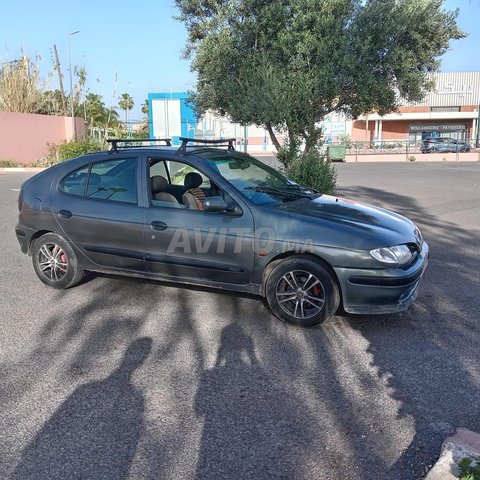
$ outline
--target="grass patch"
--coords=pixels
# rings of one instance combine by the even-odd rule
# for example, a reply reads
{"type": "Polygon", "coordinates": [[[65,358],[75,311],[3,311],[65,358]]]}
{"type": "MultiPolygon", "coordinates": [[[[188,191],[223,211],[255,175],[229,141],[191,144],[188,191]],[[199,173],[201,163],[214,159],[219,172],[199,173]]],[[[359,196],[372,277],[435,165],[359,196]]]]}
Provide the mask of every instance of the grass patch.
{"type": "Polygon", "coordinates": [[[478,460],[468,457],[463,457],[459,462],[460,475],[459,478],[461,480],[480,480],[480,464],[478,460]]]}
{"type": "Polygon", "coordinates": [[[22,165],[19,165],[13,161],[11,160],[0,160],[0,168],[5,168],[18,167],[22,165]]]}

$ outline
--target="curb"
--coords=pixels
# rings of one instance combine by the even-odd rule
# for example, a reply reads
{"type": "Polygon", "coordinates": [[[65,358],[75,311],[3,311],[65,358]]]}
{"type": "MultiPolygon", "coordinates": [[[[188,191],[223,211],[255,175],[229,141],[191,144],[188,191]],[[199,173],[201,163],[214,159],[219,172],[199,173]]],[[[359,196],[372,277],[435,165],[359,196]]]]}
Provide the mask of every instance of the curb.
{"type": "Polygon", "coordinates": [[[40,172],[46,169],[46,167],[3,167],[1,168],[0,169],[0,173],[25,173],[40,172]]]}
{"type": "Polygon", "coordinates": [[[458,465],[458,461],[465,457],[472,457],[476,459],[480,458],[480,434],[468,430],[460,427],[456,429],[455,434],[449,437],[443,442],[440,457],[424,479],[427,480],[458,480],[459,473],[458,465]]]}

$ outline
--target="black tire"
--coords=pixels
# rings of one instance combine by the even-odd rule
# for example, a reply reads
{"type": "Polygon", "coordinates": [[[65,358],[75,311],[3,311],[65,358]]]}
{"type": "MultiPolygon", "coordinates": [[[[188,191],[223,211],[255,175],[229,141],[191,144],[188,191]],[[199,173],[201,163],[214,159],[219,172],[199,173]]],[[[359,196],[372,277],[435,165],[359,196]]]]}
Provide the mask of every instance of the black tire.
{"type": "Polygon", "coordinates": [[[34,269],[39,279],[45,284],[56,289],[66,289],[74,286],[80,282],[84,274],[83,270],[79,266],[78,260],[73,250],[68,242],[59,235],[52,233],[48,233],[37,239],[34,244],[32,250],[32,258],[34,269]],[[55,259],[58,263],[53,263],[55,259]]]}
{"type": "Polygon", "coordinates": [[[296,255],[276,262],[265,281],[265,296],[272,312],[280,319],[288,323],[304,327],[311,327],[319,325],[334,315],[340,304],[340,294],[336,283],[330,272],[320,262],[309,256],[303,255],[296,255]]]}

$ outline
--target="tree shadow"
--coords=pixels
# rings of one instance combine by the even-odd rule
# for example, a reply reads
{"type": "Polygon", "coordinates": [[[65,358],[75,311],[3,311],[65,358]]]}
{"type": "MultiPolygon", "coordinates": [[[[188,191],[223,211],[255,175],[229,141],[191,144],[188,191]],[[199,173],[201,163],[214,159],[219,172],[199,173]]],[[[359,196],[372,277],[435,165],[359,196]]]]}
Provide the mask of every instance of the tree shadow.
{"type": "MultiPolygon", "coordinates": [[[[375,203],[406,215],[419,225],[431,249],[431,260],[422,284],[419,296],[413,306],[406,312],[392,316],[345,317],[351,327],[362,335],[369,343],[367,351],[372,357],[371,366],[377,370],[379,379],[385,381],[391,392],[391,397],[402,404],[397,412],[399,419],[414,418],[415,434],[409,445],[391,466],[389,478],[414,479],[424,475],[437,458],[443,441],[459,425],[476,431],[480,430],[480,348],[479,312],[480,266],[479,231],[466,230],[453,221],[446,221],[433,210],[421,206],[414,198],[374,188],[353,187],[340,189],[342,193],[375,203]]],[[[457,208],[461,211],[470,206],[449,202],[449,213],[457,208]]]]}
{"type": "Polygon", "coordinates": [[[150,354],[152,343],[151,338],[143,337],[132,342],[128,348],[119,367],[105,379],[81,385],[75,390],[44,425],[24,451],[20,461],[10,478],[12,480],[40,479],[105,479],[119,480],[127,477],[143,428],[144,399],[142,392],[131,383],[131,376],[146,360],[150,354]]]}
{"type": "MultiPolygon", "coordinates": [[[[100,277],[95,279],[94,287],[91,294],[81,295],[82,288],[53,292],[52,304],[54,308],[40,330],[38,343],[31,355],[32,361],[40,364],[53,355],[63,352],[67,352],[70,360],[67,372],[73,376],[80,376],[89,371],[99,357],[107,355],[124,343],[136,337],[143,326],[146,317],[162,299],[163,293],[157,284],[143,284],[134,279],[120,277],[105,279],[100,277]]],[[[93,288],[90,284],[84,286],[87,291],[93,288]]]]}
{"type": "Polygon", "coordinates": [[[53,309],[41,318],[37,346],[23,365],[13,364],[10,385],[28,376],[27,384],[8,394],[9,401],[22,400],[22,413],[33,402],[44,401],[45,390],[61,383],[71,385],[110,367],[111,357],[138,336],[149,334],[158,346],[148,362],[153,375],[136,377],[148,403],[136,403],[138,425],[103,410],[101,399],[105,398],[107,410],[122,387],[134,388],[129,380],[122,383],[115,373],[104,380],[81,385],[55,413],[25,449],[13,478],[78,478],[77,472],[55,470],[67,455],[77,467],[89,454],[94,456],[85,478],[108,462],[118,479],[127,474],[141,478],[177,477],[218,478],[323,478],[411,480],[421,477],[440,450],[442,440],[458,425],[479,431],[480,365],[478,313],[479,270],[478,237],[428,210],[413,198],[375,188],[342,188],[342,193],[403,213],[418,223],[433,252],[416,304],[403,314],[384,316],[337,316],[318,329],[303,330],[281,323],[266,312],[257,297],[195,287],[168,288],[169,284],[101,276],[75,290],[51,293],[53,309]],[[81,447],[85,439],[98,442],[105,452],[101,458],[89,446],[73,449],[69,429],[73,426],[81,447]],[[100,428],[105,419],[94,415],[95,410],[110,420],[108,435],[100,428]],[[90,409],[98,424],[91,427],[97,438],[90,437],[90,409]],[[118,458],[110,458],[116,441],[121,442],[118,458]],[[32,474],[36,462],[48,475],[32,474]],[[128,459],[119,466],[113,462],[123,457],[128,459]],[[158,320],[151,312],[159,309],[158,320]]]}
{"type": "Polygon", "coordinates": [[[196,413],[203,418],[204,423],[195,478],[199,479],[222,478],[293,478],[303,453],[310,445],[310,427],[312,422],[301,408],[301,403],[292,391],[284,391],[281,385],[274,383],[268,373],[262,369],[256,358],[252,340],[239,324],[231,324],[222,329],[220,342],[214,367],[203,372],[200,377],[194,405],[196,413]]]}

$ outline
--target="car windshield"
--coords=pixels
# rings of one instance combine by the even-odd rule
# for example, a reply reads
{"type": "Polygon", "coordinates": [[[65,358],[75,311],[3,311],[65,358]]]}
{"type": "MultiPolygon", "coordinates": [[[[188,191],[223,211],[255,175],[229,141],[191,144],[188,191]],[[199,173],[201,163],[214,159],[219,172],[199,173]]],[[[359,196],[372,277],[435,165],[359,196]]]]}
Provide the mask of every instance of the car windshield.
{"type": "Polygon", "coordinates": [[[226,155],[215,155],[208,158],[211,163],[213,168],[217,170],[219,174],[227,180],[245,196],[257,205],[264,205],[280,203],[292,201],[301,198],[312,198],[317,194],[314,190],[305,188],[292,181],[276,170],[266,165],[260,161],[246,154],[237,152],[226,155]]]}

